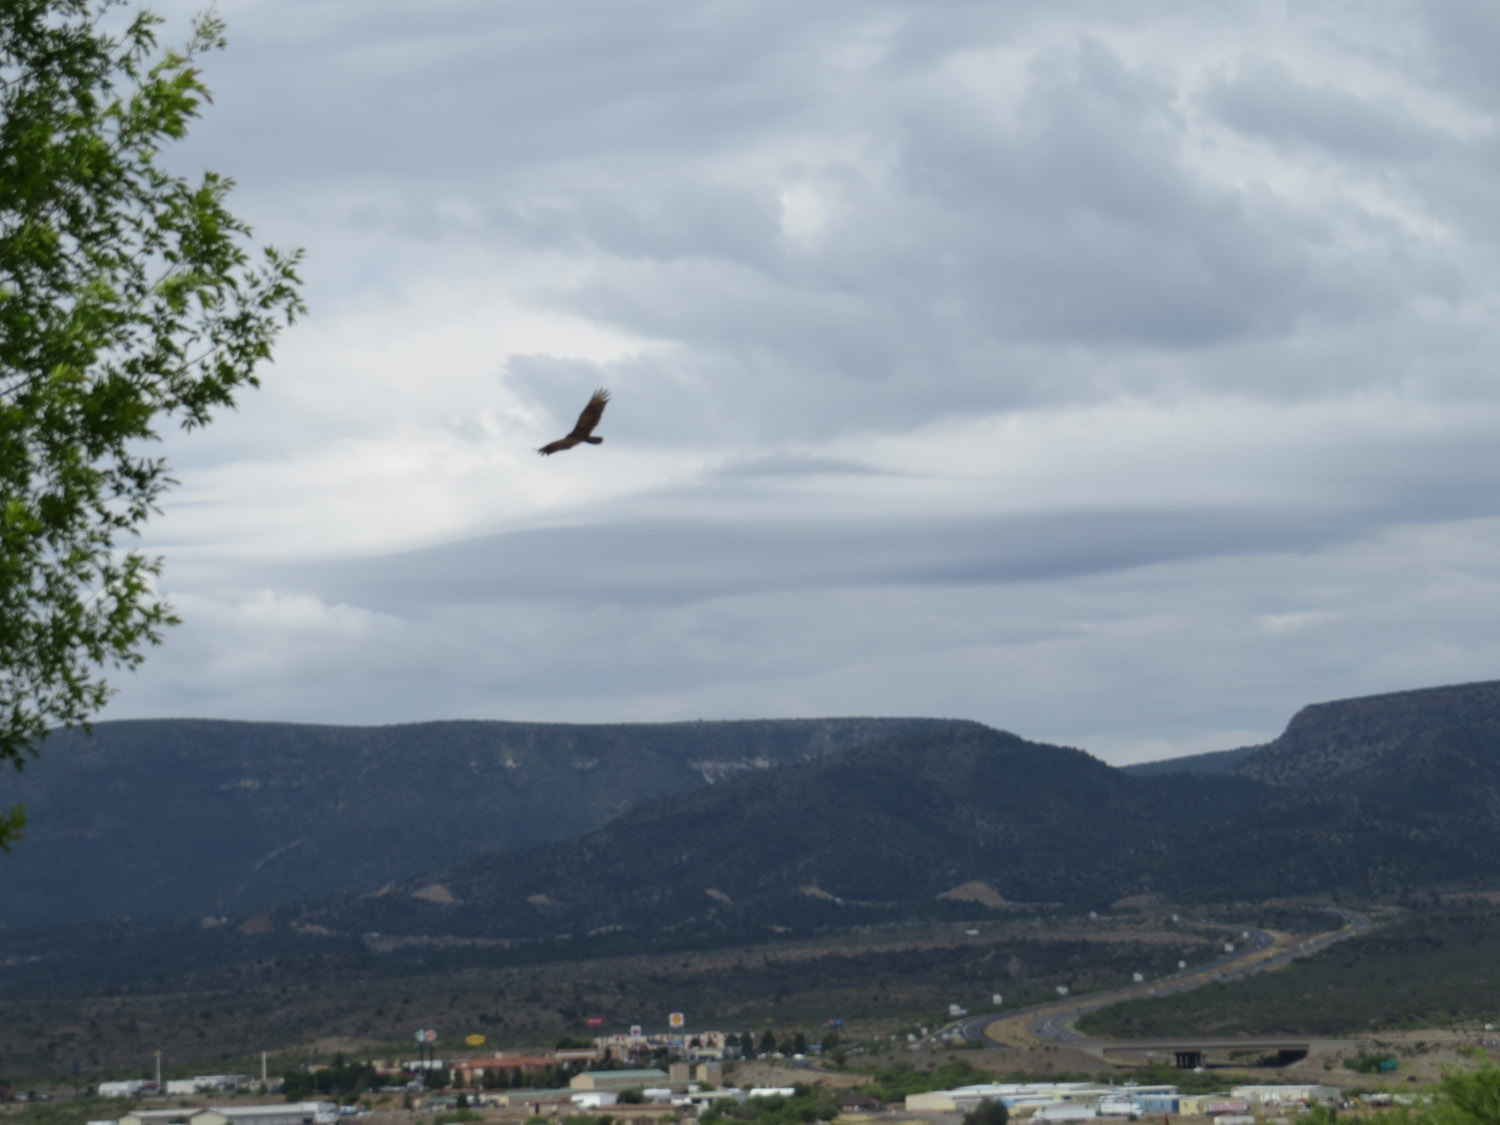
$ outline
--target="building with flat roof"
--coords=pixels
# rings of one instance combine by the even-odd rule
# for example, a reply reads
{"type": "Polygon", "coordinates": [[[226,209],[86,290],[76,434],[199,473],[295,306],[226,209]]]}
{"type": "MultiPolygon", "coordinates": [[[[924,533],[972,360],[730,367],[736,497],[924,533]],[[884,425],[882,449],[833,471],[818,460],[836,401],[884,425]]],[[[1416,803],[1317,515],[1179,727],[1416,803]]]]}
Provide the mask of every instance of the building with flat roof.
{"type": "Polygon", "coordinates": [[[337,1104],[330,1102],[302,1102],[251,1106],[211,1107],[192,1119],[189,1125],[335,1125],[339,1118],[337,1104]]]}
{"type": "Polygon", "coordinates": [[[122,1115],[118,1120],[120,1125],[200,1125],[201,1118],[207,1111],[199,1107],[182,1107],[173,1109],[143,1110],[133,1110],[122,1115]]]}
{"type": "Polygon", "coordinates": [[[1230,1092],[1232,1097],[1246,1099],[1251,1103],[1252,1109],[1258,1106],[1290,1105],[1295,1103],[1332,1101],[1340,1097],[1340,1088],[1321,1084],[1284,1084],[1280,1085],[1250,1085],[1233,1087],[1230,1092]]]}
{"type": "Polygon", "coordinates": [[[570,1087],[575,1090],[610,1090],[617,1091],[639,1087],[663,1085],[669,1081],[669,1074],[657,1068],[605,1071],[586,1071],[573,1077],[570,1082],[570,1087]]]}

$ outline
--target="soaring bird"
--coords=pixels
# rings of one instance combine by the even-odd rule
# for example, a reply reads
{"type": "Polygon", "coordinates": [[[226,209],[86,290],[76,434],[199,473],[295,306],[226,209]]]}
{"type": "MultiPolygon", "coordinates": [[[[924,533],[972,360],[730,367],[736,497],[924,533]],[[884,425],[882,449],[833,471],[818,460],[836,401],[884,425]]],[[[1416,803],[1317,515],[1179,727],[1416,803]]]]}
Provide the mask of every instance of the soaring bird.
{"type": "Polygon", "coordinates": [[[544,456],[572,448],[580,443],[601,444],[604,438],[593,436],[593,431],[600,421],[610,396],[608,390],[600,389],[595,391],[587,404],[580,414],[575,425],[569,434],[542,447],[537,451],[544,456]]]}

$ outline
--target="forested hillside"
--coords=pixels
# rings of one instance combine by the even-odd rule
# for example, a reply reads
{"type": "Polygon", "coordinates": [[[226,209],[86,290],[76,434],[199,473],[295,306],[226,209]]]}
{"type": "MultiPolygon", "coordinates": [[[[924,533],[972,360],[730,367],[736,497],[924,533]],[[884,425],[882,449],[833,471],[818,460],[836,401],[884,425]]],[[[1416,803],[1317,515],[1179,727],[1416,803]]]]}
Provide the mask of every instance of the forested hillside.
{"type": "Polygon", "coordinates": [[[6,776],[2,801],[24,800],[31,820],[22,841],[0,859],[0,925],[18,927],[105,918],[164,919],[236,914],[278,902],[377,889],[387,882],[481,854],[568,838],[601,826],[646,799],[686,792],[733,776],[839,751],[894,732],[933,726],[930,720],[826,719],[662,724],[556,724],[471,721],[367,727],[173,720],[98,723],[91,738],[78,730],[54,734],[23,773],[6,776]]]}

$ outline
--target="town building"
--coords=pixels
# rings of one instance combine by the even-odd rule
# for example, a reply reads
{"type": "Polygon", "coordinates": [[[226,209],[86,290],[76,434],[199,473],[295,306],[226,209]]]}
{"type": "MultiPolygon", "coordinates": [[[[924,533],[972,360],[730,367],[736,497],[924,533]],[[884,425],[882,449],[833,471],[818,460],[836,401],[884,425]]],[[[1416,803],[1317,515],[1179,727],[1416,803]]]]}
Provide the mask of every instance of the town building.
{"type": "Polygon", "coordinates": [[[339,1119],[338,1105],[331,1102],[312,1101],[306,1102],[248,1106],[211,1107],[192,1119],[189,1125],[336,1125],[339,1119]]]}
{"type": "Polygon", "coordinates": [[[1233,1087],[1230,1092],[1231,1097],[1248,1100],[1252,1111],[1261,1107],[1332,1102],[1340,1098],[1340,1088],[1321,1084],[1285,1084],[1281,1085],[1250,1085],[1233,1087]]]}
{"type": "Polygon", "coordinates": [[[133,1110],[121,1115],[118,1121],[120,1125],[200,1125],[201,1118],[207,1111],[199,1107],[182,1107],[182,1108],[159,1110],[133,1110]]]}
{"type": "Polygon", "coordinates": [[[608,1071],[585,1071],[573,1077],[569,1083],[572,1090],[608,1090],[617,1091],[663,1085],[670,1081],[668,1073],[656,1068],[608,1071]]]}

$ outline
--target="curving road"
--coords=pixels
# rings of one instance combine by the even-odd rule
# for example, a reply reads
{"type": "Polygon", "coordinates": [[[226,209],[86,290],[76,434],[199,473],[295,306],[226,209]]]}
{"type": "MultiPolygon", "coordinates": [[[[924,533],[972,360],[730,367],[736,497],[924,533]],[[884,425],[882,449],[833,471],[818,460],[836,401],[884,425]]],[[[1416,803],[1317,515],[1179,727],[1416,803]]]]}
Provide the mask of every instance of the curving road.
{"type": "Polygon", "coordinates": [[[1201,922],[1191,924],[1239,933],[1235,951],[1202,968],[1178,972],[1151,982],[1094,994],[1072,1001],[1053,1001],[1006,1013],[1001,1017],[995,1013],[967,1018],[940,1031],[933,1039],[956,1032],[966,1039],[1001,1047],[1010,1046],[990,1037],[987,1029],[998,1020],[1031,1015],[1030,1031],[1044,1041],[1075,1046],[1101,1045],[1108,1041],[1091,1039],[1074,1030],[1071,1024],[1084,1014],[1130,999],[1188,991],[1214,981],[1234,980],[1284,965],[1296,958],[1311,955],[1337,942],[1362,934],[1371,927],[1367,916],[1344,908],[1328,907],[1329,912],[1340,915],[1344,923],[1339,929],[1312,937],[1266,956],[1266,951],[1274,947],[1274,938],[1269,932],[1246,926],[1201,922]]]}

